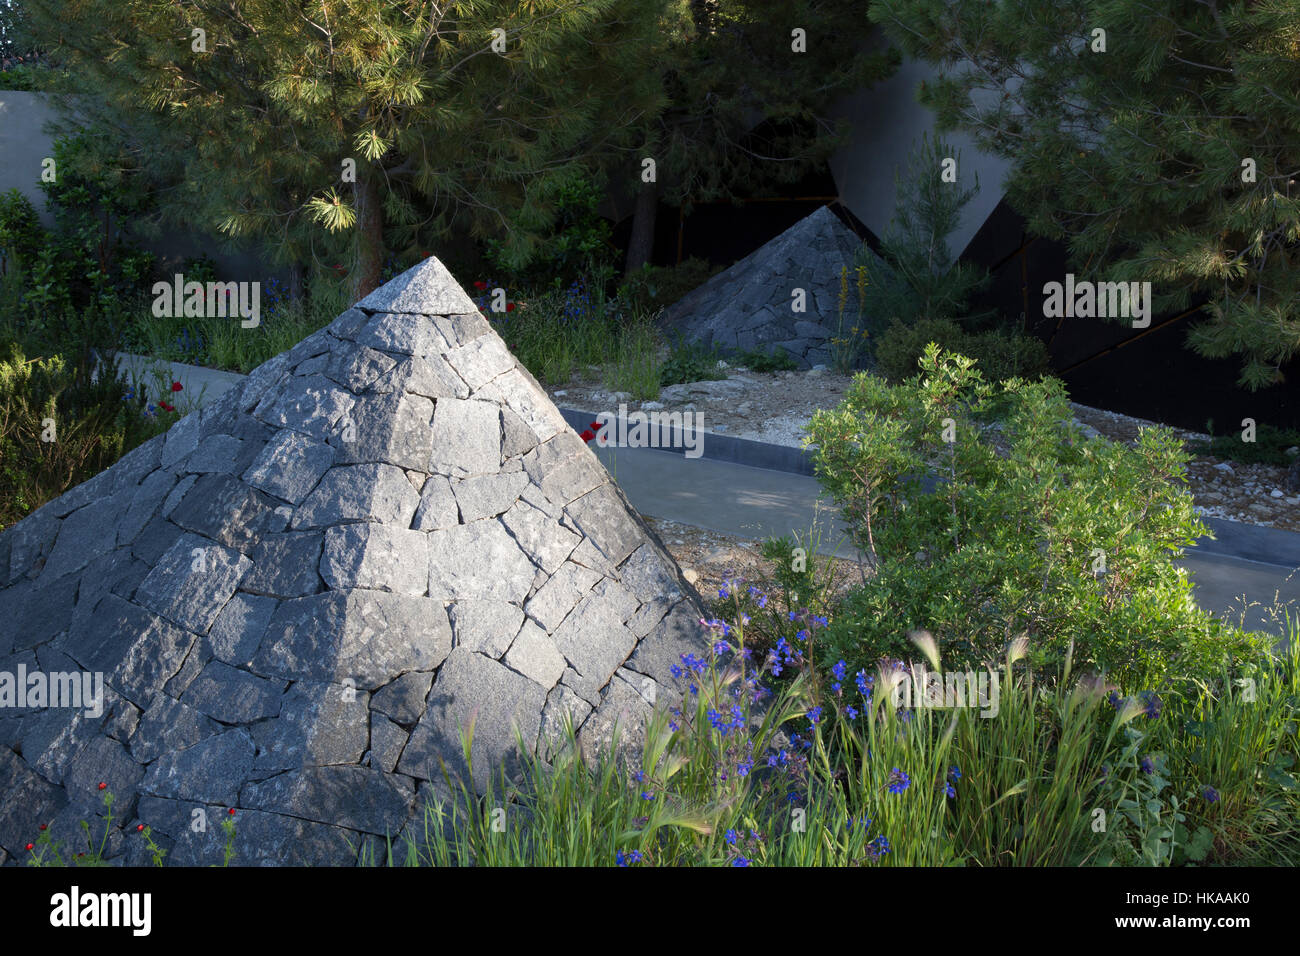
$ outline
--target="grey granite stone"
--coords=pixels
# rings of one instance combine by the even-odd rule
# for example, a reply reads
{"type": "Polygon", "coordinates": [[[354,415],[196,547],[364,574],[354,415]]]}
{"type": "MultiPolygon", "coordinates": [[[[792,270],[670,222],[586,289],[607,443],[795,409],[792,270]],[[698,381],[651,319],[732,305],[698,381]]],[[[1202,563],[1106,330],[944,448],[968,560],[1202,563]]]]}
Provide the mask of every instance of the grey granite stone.
{"type": "Polygon", "coordinates": [[[553,632],[568,614],[591,589],[600,577],[596,572],[571,562],[565,562],[527,602],[524,608],[529,617],[535,620],[549,633],[553,632]]]}
{"type": "Polygon", "coordinates": [[[493,335],[478,338],[466,345],[451,349],[445,354],[446,361],[470,388],[472,393],[516,366],[516,361],[499,337],[493,335]]]}
{"type": "Polygon", "coordinates": [[[434,444],[430,424],[434,408],[432,400],[418,395],[394,392],[387,394],[364,394],[329,441],[337,449],[339,462],[382,462],[408,469],[425,469],[434,444]]]}
{"type": "Polygon", "coordinates": [[[39,823],[53,818],[68,803],[63,789],[54,786],[32,771],[23,758],[6,748],[0,748],[0,778],[5,784],[0,793],[0,846],[13,857],[26,860],[29,855],[25,849],[27,843],[32,842],[39,823]]]}
{"type": "Polygon", "coordinates": [[[118,545],[130,545],[151,519],[157,514],[178,480],[173,473],[160,469],[148,475],[132,493],[130,499],[117,523],[117,534],[116,541],[118,545]]]}
{"type": "Polygon", "coordinates": [[[564,620],[552,635],[556,646],[577,672],[580,680],[572,685],[588,698],[605,685],[616,670],[630,655],[637,643],[634,636],[618,619],[616,613],[595,598],[594,593],[588,595],[564,620]]]}
{"type": "Polygon", "coordinates": [[[630,508],[612,483],[606,483],[568,505],[566,510],[585,538],[593,543],[611,563],[616,565],[622,562],[641,544],[645,537],[643,530],[631,516],[630,508]]]}
{"type": "Polygon", "coordinates": [[[269,534],[260,540],[250,555],[252,565],[240,584],[241,590],[254,594],[283,598],[298,597],[315,593],[321,589],[321,579],[318,571],[322,550],[324,535],[318,531],[269,534]]]}
{"type": "Polygon", "coordinates": [[[141,708],[180,668],[198,637],[110,593],[101,600],[86,628],[69,632],[66,651],[86,669],[105,673],[105,684],[141,708]]]}
{"type": "Polygon", "coordinates": [[[236,478],[220,474],[205,474],[200,477],[169,517],[174,524],[234,549],[243,550],[251,546],[264,530],[275,509],[271,502],[236,478]]]}
{"type": "Polygon", "coordinates": [[[291,525],[298,530],[325,527],[345,522],[374,521],[405,528],[409,526],[421,499],[411,486],[401,469],[389,464],[368,463],[336,466],[326,473],[313,493],[298,507],[291,525]]]}
{"type": "Polygon", "coordinates": [[[222,731],[221,726],[201,712],[160,692],[155,695],[143,712],[139,725],[129,739],[130,752],[135,760],[141,763],[150,763],[165,753],[184,750],[222,731]]]}
{"type": "Polygon", "coordinates": [[[215,658],[236,666],[247,666],[255,655],[278,602],[273,598],[237,592],[223,608],[207,634],[207,641],[215,658]]]}
{"type": "Polygon", "coordinates": [[[523,502],[517,502],[500,520],[522,549],[538,567],[550,574],[558,570],[579,543],[580,538],[537,509],[523,502]]]}
{"type": "Polygon", "coordinates": [[[429,580],[429,566],[425,532],[381,524],[353,524],[327,528],[324,537],[324,547],[320,562],[320,575],[332,590],[347,590],[357,588],[391,591],[418,596],[426,594],[429,580]]]}
{"type": "Polygon", "coordinates": [[[527,475],[521,472],[509,474],[484,475],[457,481],[451,486],[463,523],[503,514],[515,503],[529,481],[527,475]]]}
{"type": "Polygon", "coordinates": [[[258,677],[219,661],[213,660],[206,664],[202,671],[181,697],[181,702],[225,724],[247,724],[264,718],[278,716],[285,684],[258,677]]]}
{"type": "Polygon", "coordinates": [[[489,778],[502,769],[508,777],[517,776],[519,767],[516,743],[516,733],[526,742],[536,740],[546,693],[539,685],[495,661],[467,649],[454,649],[435,681],[426,713],[412,732],[398,767],[400,773],[429,781],[440,775],[439,756],[454,776],[469,777],[461,749],[461,734],[473,725],[471,752],[474,786],[482,793],[489,778]]]}
{"type": "Polygon", "coordinates": [[[449,347],[427,316],[415,314],[391,313],[385,310],[373,316],[364,328],[357,334],[357,342],[375,349],[402,355],[436,358],[449,347]]]}
{"type": "Polygon", "coordinates": [[[583,723],[593,711],[593,707],[571,688],[563,684],[558,684],[549,693],[541,718],[538,743],[539,754],[548,761],[555,759],[559,754],[568,750],[570,729],[576,736],[583,723]]]}
{"type": "Polygon", "coordinates": [[[43,583],[76,571],[86,566],[99,548],[106,544],[110,547],[116,542],[116,523],[128,501],[127,492],[118,495],[99,499],[72,513],[63,519],[55,544],[45,563],[41,576],[43,583]]]}
{"type": "Polygon", "coordinates": [[[260,771],[278,771],[310,766],[358,764],[368,745],[369,725],[369,694],[351,685],[313,681],[298,681],[286,692],[278,717],[255,724],[250,730],[258,748],[253,769],[260,771]]]}
{"type": "Polygon", "coordinates": [[[377,350],[362,346],[356,349],[338,350],[331,355],[324,371],[325,376],[358,395],[397,364],[393,357],[377,350]]]}
{"type": "Polygon", "coordinates": [[[408,737],[407,732],[382,714],[372,712],[371,719],[370,748],[370,766],[386,774],[391,774],[396,766],[408,737]]]}
{"type": "Polygon", "coordinates": [[[284,601],[276,608],[252,667],[259,674],[298,680],[333,681],[354,680],[359,688],[374,690],[410,670],[434,671],[451,650],[451,631],[444,608],[440,601],[380,591],[362,591],[345,594],[328,592],[284,601]]]}
{"type": "Polygon", "coordinates": [[[498,597],[520,600],[529,592],[536,568],[499,520],[486,519],[475,523],[428,533],[429,573],[428,596],[448,600],[481,597],[498,597]]]}
{"type": "Polygon", "coordinates": [[[141,792],[149,795],[233,806],[237,801],[240,782],[246,779],[252,771],[254,748],[252,739],[245,730],[235,729],[205,739],[184,750],[164,753],[151,766],[140,786],[141,792]]]}
{"type": "Polygon", "coordinates": [[[380,377],[370,389],[377,394],[402,393],[414,394],[434,399],[449,398],[465,399],[469,397],[470,389],[459,376],[440,360],[429,362],[417,355],[402,359],[391,371],[380,377]]]}
{"type": "Polygon", "coordinates": [[[239,797],[241,806],[256,810],[279,811],[304,819],[382,835],[395,835],[407,817],[415,798],[414,787],[402,777],[359,766],[307,767],[284,773],[264,781],[244,786],[239,797]]]}
{"type": "Polygon", "coordinates": [[[433,446],[428,470],[453,477],[498,473],[501,463],[501,441],[498,406],[487,402],[442,398],[436,402],[433,420],[433,446]]]}
{"type": "Polygon", "coordinates": [[[448,605],[448,611],[453,631],[455,647],[476,651],[494,659],[500,658],[510,646],[524,621],[524,613],[516,606],[505,601],[488,598],[476,599],[463,599],[448,605]]]}
{"type": "Polygon", "coordinates": [[[167,431],[160,457],[160,467],[171,469],[177,466],[197,448],[200,435],[200,414],[192,413],[180,419],[167,431]]]}
{"type": "Polygon", "coordinates": [[[234,475],[238,475],[248,468],[257,449],[250,443],[227,434],[216,434],[203,439],[196,450],[186,461],[186,470],[195,473],[215,472],[234,475]]]}
{"type": "Polygon", "coordinates": [[[251,565],[251,561],[239,552],[195,535],[182,535],[163,556],[137,589],[135,599],[138,604],[195,633],[205,635],[251,565]]]}
{"type": "Polygon", "coordinates": [[[334,431],[339,421],[351,411],[357,400],[352,394],[321,375],[312,375],[300,378],[293,378],[282,388],[270,392],[253,414],[262,421],[277,428],[291,428],[320,441],[326,440],[334,431]]]}
{"type": "Polygon", "coordinates": [[[424,714],[425,702],[433,680],[433,672],[410,672],[397,678],[374,693],[371,699],[371,709],[387,716],[397,723],[407,725],[413,724],[424,714]]]}
{"type": "Polygon", "coordinates": [[[532,621],[526,621],[504,658],[504,664],[535,681],[548,691],[558,683],[566,668],[566,660],[546,633],[532,621]]]}
{"type": "Polygon", "coordinates": [[[326,443],[317,441],[297,432],[286,429],[278,433],[261,451],[243,477],[248,484],[294,505],[299,504],[311,491],[334,462],[335,450],[326,443]]]}
{"type": "Polygon", "coordinates": [[[357,304],[356,308],[370,312],[397,312],[447,316],[477,313],[476,307],[443,264],[435,257],[429,257],[372,292],[357,304]]]}
{"type": "Polygon", "coordinates": [[[420,503],[415,514],[412,527],[421,531],[431,531],[454,527],[459,523],[459,510],[456,499],[448,479],[441,475],[432,475],[424,482],[420,497],[420,503]]]}

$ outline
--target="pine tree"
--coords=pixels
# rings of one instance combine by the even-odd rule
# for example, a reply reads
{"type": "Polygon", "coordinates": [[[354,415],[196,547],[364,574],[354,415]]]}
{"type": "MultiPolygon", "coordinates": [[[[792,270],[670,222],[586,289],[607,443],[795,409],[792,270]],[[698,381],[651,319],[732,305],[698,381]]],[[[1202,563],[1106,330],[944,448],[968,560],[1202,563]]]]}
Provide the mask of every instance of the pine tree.
{"type": "Polygon", "coordinates": [[[68,67],[80,90],[97,94],[105,120],[125,130],[142,130],[159,166],[176,165],[179,183],[170,212],[215,227],[228,237],[273,237],[284,259],[300,258],[330,234],[350,234],[357,296],[378,285],[386,250],[415,249],[421,238],[447,235],[454,225],[479,235],[504,234],[506,255],[521,264],[533,254],[564,184],[610,160],[641,116],[656,111],[661,93],[651,58],[664,0],[472,0],[446,4],[407,0],[340,0],[332,3],[288,4],[273,0],[181,3],[146,0],[29,0],[35,31],[68,67]]]}
{"type": "Polygon", "coordinates": [[[649,183],[636,179],[638,194],[627,266],[630,272],[649,259],[657,202],[688,206],[694,202],[729,198],[797,180],[830,155],[847,131],[847,121],[831,119],[829,108],[840,96],[886,77],[898,64],[896,53],[864,53],[864,4],[859,0],[683,0],[665,22],[659,57],[667,106],[645,125],[643,156],[656,159],[656,178],[649,183]],[[761,134],[754,130],[764,120],[761,134]]]}
{"type": "Polygon", "coordinates": [[[1006,186],[1007,198],[1037,234],[1067,241],[1075,274],[1100,281],[1151,281],[1157,310],[1188,310],[1200,297],[1210,297],[1188,339],[1204,357],[1242,356],[1241,385],[1254,389],[1283,380],[1282,367],[1300,352],[1300,188],[1300,0],[1156,0],[877,0],[868,14],[910,55],[951,67],[938,82],[923,85],[921,101],[935,110],[940,129],[969,131],[983,147],[1014,162],[1006,186]]]}

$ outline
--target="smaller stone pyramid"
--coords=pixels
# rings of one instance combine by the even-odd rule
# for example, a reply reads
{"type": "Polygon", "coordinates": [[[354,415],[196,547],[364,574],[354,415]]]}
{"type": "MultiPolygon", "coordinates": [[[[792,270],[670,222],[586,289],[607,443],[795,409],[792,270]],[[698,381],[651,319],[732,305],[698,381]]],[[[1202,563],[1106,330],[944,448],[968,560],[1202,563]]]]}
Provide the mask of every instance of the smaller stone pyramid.
{"type": "Polygon", "coordinates": [[[729,353],[741,351],[783,349],[804,368],[831,362],[829,339],[836,334],[841,268],[848,268],[852,286],[856,254],[862,242],[825,205],[667,308],[660,321],[670,330],[679,332],[688,340],[729,353]],[[806,312],[792,311],[792,289],[805,289],[806,312]]]}
{"type": "Polygon", "coordinates": [[[460,733],[473,722],[473,783],[481,790],[498,770],[517,771],[516,733],[550,760],[570,718],[588,755],[608,745],[616,720],[632,741],[652,702],[679,698],[670,670],[682,654],[706,647],[697,595],[594,456],[440,263],[431,257],[372,293],[325,328],[258,368],[239,386],[0,535],[0,699],[6,675],[103,675],[103,706],[51,706],[53,699],[10,701],[0,712],[0,862],[20,863],[42,823],[70,842],[99,806],[100,781],[117,796],[109,856],[135,863],[148,861],[134,824],[148,823],[175,863],[203,865],[221,859],[221,814],[238,808],[238,863],[352,863],[363,843],[403,832],[448,772],[465,775],[460,733]],[[196,814],[212,823],[196,833],[196,814]]]}

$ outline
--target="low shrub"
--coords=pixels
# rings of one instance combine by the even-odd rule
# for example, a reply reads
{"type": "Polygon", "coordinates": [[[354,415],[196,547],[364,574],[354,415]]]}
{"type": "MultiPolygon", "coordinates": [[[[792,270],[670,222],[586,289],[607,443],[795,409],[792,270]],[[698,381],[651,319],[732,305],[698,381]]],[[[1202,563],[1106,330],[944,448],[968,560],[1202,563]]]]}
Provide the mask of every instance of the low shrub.
{"type": "Polygon", "coordinates": [[[131,449],[169,426],[179,416],[151,404],[143,389],[137,390],[122,378],[106,375],[92,378],[91,367],[70,362],[61,356],[28,359],[15,342],[0,343],[0,530],[106,468],[131,449]]]}
{"type": "Polygon", "coordinates": [[[926,346],[933,342],[945,351],[960,353],[974,359],[986,380],[997,383],[1011,378],[1033,378],[1046,374],[1051,366],[1046,345],[1034,336],[1002,331],[970,332],[951,319],[922,319],[910,324],[899,321],[893,322],[877,342],[875,355],[877,370],[891,382],[899,383],[915,375],[926,346]]]}
{"type": "Polygon", "coordinates": [[[1061,660],[1072,645],[1079,665],[1105,669],[1124,685],[1153,689],[1170,675],[1206,676],[1257,653],[1262,640],[1223,623],[1194,604],[1190,579],[1172,560],[1208,531],[1196,515],[1185,482],[1187,456],[1175,435],[1163,428],[1142,430],[1134,449],[1101,438],[1085,439],[1073,421],[1064,388],[1054,378],[1032,383],[1014,379],[997,386],[985,383],[969,358],[943,354],[931,343],[922,358],[922,373],[899,386],[860,373],[840,407],[815,412],[808,429],[819,481],[838,503],[870,576],[850,594],[829,637],[827,653],[859,665],[905,649],[905,633],[918,627],[932,631],[964,661],[990,660],[1012,636],[1029,635],[1042,661],[1061,660]]]}
{"type": "Polygon", "coordinates": [[[623,280],[618,289],[617,298],[621,308],[630,313],[652,314],[675,303],[721,270],[701,258],[691,257],[674,266],[658,266],[646,265],[623,280]]]}
{"type": "Polygon", "coordinates": [[[786,350],[777,348],[770,351],[750,350],[739,353],[736,360],[739,364],[755,372],[765,373],[794,370],[800,366],[786,350]]]}
{"type": "Polygon", "coordinates": [[[727,375],[719,365],[723,360],[720,351],[697,342],[689,342],[679,337],[672,346],[669,354],[662,367],[660,383],[663,387],[699,381],[726,379],[727,375]]]}
{"type": "Polygon", "coordinates": [[[1296,457],[1287,453],[1288,449],[1300,446],[1300,431],[1274,426],[1266,422],[1257,423],[1253,441],[1244,441],[1242,432],[1235,432],[1225,435],[1214,435],[1214,424],[1212,420],[1207,423],[1207,431],[1211,436],[1208,442],[1191,442],[1188,449],[1196,454],[1212,456],[1245,464],[1260,463],[1288,467],[1296,457]]]}

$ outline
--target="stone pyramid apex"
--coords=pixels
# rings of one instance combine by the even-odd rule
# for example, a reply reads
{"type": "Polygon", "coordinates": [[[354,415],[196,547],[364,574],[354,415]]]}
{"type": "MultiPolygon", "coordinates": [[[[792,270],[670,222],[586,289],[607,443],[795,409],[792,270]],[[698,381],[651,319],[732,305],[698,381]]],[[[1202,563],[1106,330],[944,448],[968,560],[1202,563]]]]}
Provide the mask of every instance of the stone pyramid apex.
{"type": "Polygon", "coordinates": [[[474,721],[473,783],[481,789],[498,769],[517,770],[516,733],[549,760],[569,719],[585,753],[607,747],[616,721],[631,742],[652,702],[678,699],[672,668],[682,654],[706,649],[698,597],[608,474],[440,262],[428,258],[251,374],[242,384],[0,535],[0,851],[0,863],[22,859],[40,824],[73,839],[99,805],[98,781],[117,796],[109,856],[145,863],[133,827],[145,822],[177,863],[204,864],[220,858],[221,828],[192,833],[191,815],[239,808],[238,863],[349,863],[359,844],[403,832],[442,783],[442,764],[463,774],[460,731],[474,721]]]}
{"type": "Polygon", "coordinates": [[[429,256],[411,268],[375,289],[356,304],[356,308],[369,312],[405,313],[433,315],[477,314],[478,308],[437,257],[429,256]]]}

